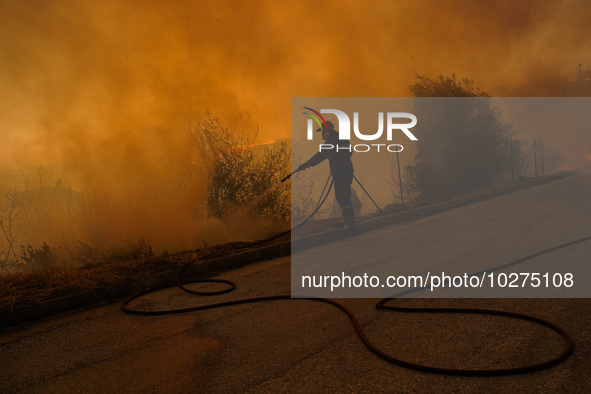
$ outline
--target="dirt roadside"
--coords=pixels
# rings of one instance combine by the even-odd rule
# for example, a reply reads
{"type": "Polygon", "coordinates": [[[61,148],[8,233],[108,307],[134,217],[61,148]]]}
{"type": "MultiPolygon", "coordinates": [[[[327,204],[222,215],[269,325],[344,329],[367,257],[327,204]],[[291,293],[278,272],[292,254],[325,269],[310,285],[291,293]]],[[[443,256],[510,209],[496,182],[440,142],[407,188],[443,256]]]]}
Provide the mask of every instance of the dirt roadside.
{"type": "MultiPolygon", "coordinates": [[[[176,272],[188,263],[193,262],[183,273],[184,278],[204,278],[253,263],[291,254],[292,239],[298,247],[302,244],[315,245],[319,243],[330,242],[343,237],[339,230],[329,230],[337,219],[313,220],[293,234],[286,234],[266,242],[237,242],[173,254],[168,254],[137,260],[118,262],[75,269],[56,269],[51,271],[8,277],[0,277],[0,329],[47,317],[70,310],[122,300],[131,295],[148,288],[154,288],[174,285],[176,272]]],[[[475,202],[491,198],[573,175],[572,171],[560,173],[477,194],[450,200],[431,205],[373,216],[359,218],[358,222],[361,232],[394,223],[412,220],[475,202]]]]}

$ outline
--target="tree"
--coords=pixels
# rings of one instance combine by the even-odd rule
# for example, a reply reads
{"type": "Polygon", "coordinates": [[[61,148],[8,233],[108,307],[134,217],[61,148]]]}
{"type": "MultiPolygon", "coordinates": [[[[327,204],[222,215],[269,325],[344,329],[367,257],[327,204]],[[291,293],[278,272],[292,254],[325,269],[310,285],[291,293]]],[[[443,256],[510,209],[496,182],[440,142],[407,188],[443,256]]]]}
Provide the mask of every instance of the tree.
{"type": "Polygon", "coordinates": [[[240,124],[232,129],[222,126],[219,119],[207,111],[204,120],[190,132],[197,150],[198,165],[206,172],[209,182],[206,202],[209,214],[214,217],[224,220],[239,210],[246,210],[254,216],[262,216],[276,222],[285,223],[289,221],[290,214],[289,199],[289,183],[280,183],[281,178],[290,171],[289,153],[286,141],[279,141],[273,144],[255,144],[259,129],[249,130],[249,115],[241,116],[240,124]]]}
{"type": "Polygon", "coordinates": [[[510,138],[512,134],[511,126],[507,124],[501,119],[499,110],[490,104],[489,94],[476,87],[473,80],[465,78],[458,81],[453,73],[451,77],[441,75],[433,80],[425,76],[416,76],[417,81],[408,88],[417,97],[464,97],[460,100],[431,100],[425,99],[418,101],[415,114],[419,120],[416,129],[419,135],[416,171],[416,180],[420,188],[420,198],[424,200],[438,199],[471,192],[480,188],[491,186],[510,170],[510,138]]]}
{"type": "Polygon", "coordinates": [[[0,275],[4,271],[16,270],[23,267],[17,253],[18,246],[23,240],[23,235],[27,221],[26,213],[28,202],[25,195],[16,189],[12,189],[0,195],[0,275]]]}
{"type": "Polygon", "coordinates": [[[432,80],[424,75],[418,75],[414,78],[418,81],[412,85],[408,88],[415,97],[491,97],[488,93],[481,90],[473,83],[475,82],[467,77],[457,81],[454,73],[451,77],[441,75],[434,80],[432,80]]]}

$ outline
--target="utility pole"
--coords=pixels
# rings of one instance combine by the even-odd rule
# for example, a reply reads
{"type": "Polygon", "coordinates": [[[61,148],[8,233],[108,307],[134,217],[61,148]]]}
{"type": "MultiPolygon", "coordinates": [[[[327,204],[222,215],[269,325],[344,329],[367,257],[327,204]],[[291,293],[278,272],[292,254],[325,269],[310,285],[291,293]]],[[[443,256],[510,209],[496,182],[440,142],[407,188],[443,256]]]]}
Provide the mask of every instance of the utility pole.
{"type": "Polygon", "coordinates": [[[533,142],[534,160],[534,175],[537,179],[538,174],[537,163],[537,150],[536,139],[534,139],[533,142]]]}
{"type": "Polygon", "coordinates": [[[514,140],[510,139],[510,156],[511,174],[511,182],[515,181],[514,180],[514,172],[513,153],[513,141],[514,140]]]}
{"type": "Polygon", "coordinates": [[[541,167],[542,175],[546,174],[545,173],[544,164],[544,151],[542,138],[540,138],[540,142],[541,160],[541,167]]]}
{"type": "Polygon", "coordinates": [[[398,150],[396,151],[397,159],[398,174],[399,180],[399,186],[401,202],[401,206],[404,206],[403,195],[403,186],[401,180],[401,175],[399,159],[399,152],[398,150]]]}

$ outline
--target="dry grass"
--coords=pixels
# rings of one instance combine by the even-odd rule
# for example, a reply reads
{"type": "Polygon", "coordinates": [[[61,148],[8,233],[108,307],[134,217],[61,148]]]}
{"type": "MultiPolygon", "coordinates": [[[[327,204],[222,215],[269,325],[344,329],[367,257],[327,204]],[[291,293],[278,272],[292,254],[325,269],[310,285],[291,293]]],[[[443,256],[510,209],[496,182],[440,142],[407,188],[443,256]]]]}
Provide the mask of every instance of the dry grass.
{"type": "Polygon", "coordinates": [[[176,270],[188,262],[196,258],[203,261],[226,255],[243,249],[250,243],[232,243],[190,251],[136,260],[121,261],[85,267],[76,269],[68,268],[54,268],[41,272],[19,273],[0,276],[0,311],[20,306],[33,304],[48,300],[92,290],[101,290],[127,283],[141,282],[143,278],[149,275],[176,270]]]}

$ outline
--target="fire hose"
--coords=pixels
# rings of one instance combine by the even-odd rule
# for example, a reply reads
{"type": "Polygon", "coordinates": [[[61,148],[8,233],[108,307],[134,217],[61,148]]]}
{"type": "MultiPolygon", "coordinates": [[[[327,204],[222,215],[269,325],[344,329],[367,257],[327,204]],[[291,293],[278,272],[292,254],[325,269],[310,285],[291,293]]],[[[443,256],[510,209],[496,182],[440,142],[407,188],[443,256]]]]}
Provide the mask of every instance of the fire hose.
{"type": "MultiPolygon", "coordinates": [[[[543,361],[524,366],[494,369],[464,369],[442,368],[406,361],[387,353],[371,343],[354,315],[346,306],[332,299],[320,298],[295,298],[295,300],[303,300],[328,304],[337,308],[348,316],[357,334],[364,345],[372,352],[381,358],[395,365],[414,370],[431,373],[462,376],[498,376],[520,374],[542,370],[556,365],[567,359],[572,352],[573,344],[571,337],[565,330],[553,323],[543,319],[528,315],[500,310],[469,308],[426,308],[402,307],[387,304],[396,298],[385,298],[375,303],[375,308],[382,311],[416,313],[440,313],[473,314],[501,316],[532,322],[550,329],[560,335],[564,343],[561,352],[554,357],[543,361]]],[[[130,307],[131,302],[146,295],[172,286],[163,286],[156,288],[149,289],[133,295],[124,301],[121,307],[123,312],[135,315],[154,316],[186,313],[221,308],[229,306],[271,301],[294,300],[290,295],[276,295],[242,299],[200,306],[176,309],[153,311],[140,310],[130,307]]],[[[222,279],[211,279],[183,280],[183,271],[198,260],[194,259],[179,268],[175,277],[176,286],[187,293],[199,296],[214,296],[228,293],[236,289],[236,284],[228,280],[222,279]],[[187,285],[196,283],[216,283],[228,285],[225,289],[214,291],[199,291],[188,289],[187,285]]],[[[294,229],[300,227],[314,216],[325,202],[333,186],[333,182],[327,187],[331,178],[329,176],[316,206],[312,213],[303,221],[292,229],[278,234],[264,240],[246,245],[247,247],[270,241],[289,233],[294,229]]],[[[514,265],[544,254],[579,243],[589,241],[591,237],[587,237],[551,248],[503,265],[504,266],[514,265]]],[[[280,181],[284,182],[298,171],[294,171],[280,181]]]]}

